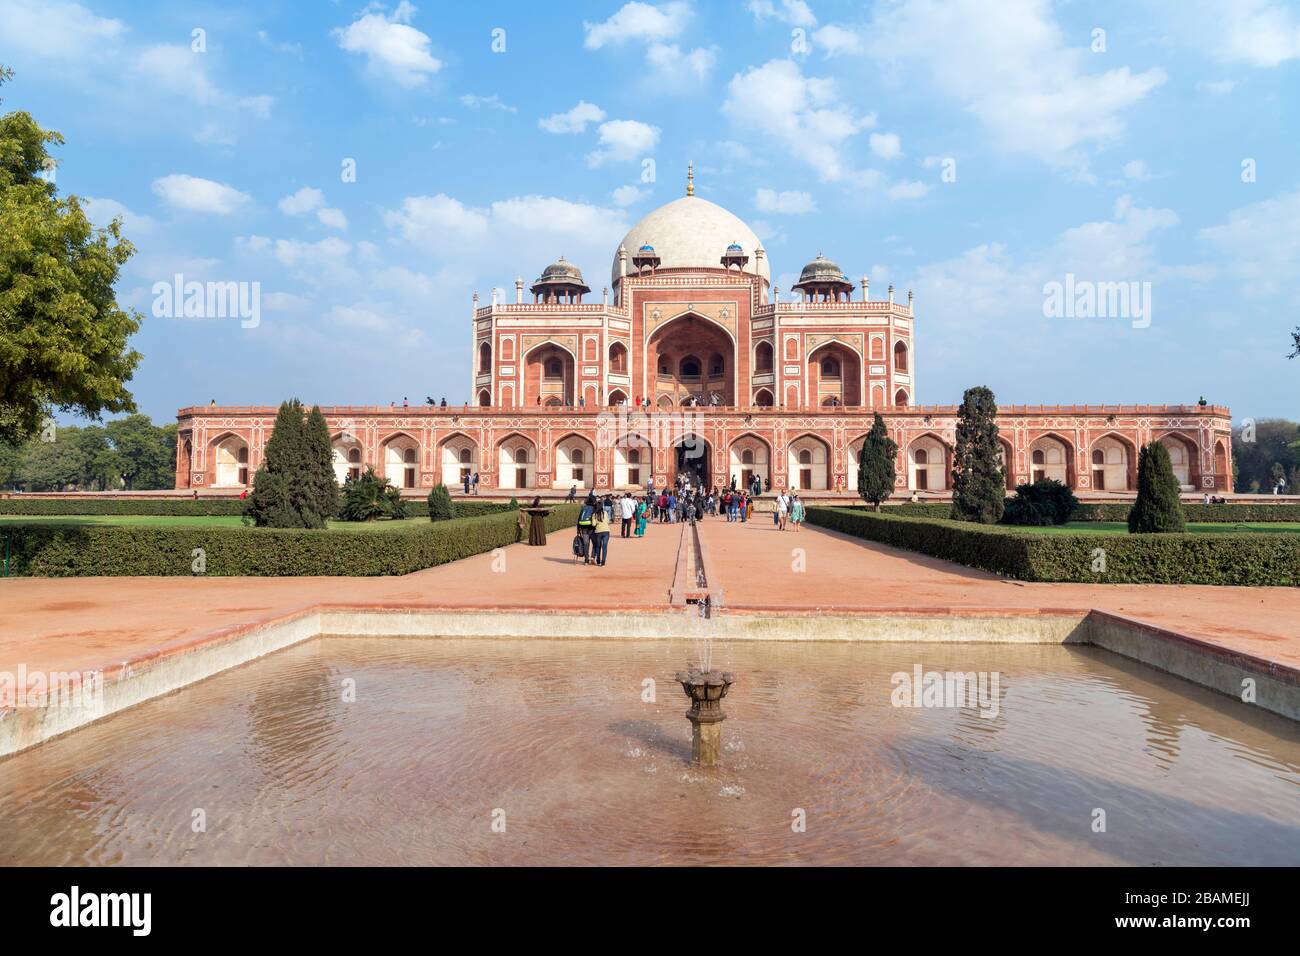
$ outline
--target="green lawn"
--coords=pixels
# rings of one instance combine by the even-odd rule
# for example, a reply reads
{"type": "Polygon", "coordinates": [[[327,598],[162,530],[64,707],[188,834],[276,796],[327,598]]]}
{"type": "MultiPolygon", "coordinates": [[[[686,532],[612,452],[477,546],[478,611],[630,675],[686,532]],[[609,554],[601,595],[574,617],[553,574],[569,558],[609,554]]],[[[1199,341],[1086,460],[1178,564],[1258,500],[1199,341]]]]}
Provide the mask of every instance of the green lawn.
{"type": "MultiPolygon", "coordinates": [[[[1300,523],[1288,522],[1273,522],[1239,523],[1221,522],[1223,523],[1188,523],[1185,529],[1189,532],[1214,534],[1219,533],[1300,533],[1300,523]]],[[[1127,525],[1123,522],[1071,522],[1062,526],[999,526],[1012,527],[1019,531],[1036,532],[1048,534],[1104,534],[1127,533],[1127,525]]]]}
{"type": "MultiPolygon", "coordinates": [[[[0,515],[0,527],[37,524],[64,526],[106,525],[111,526],[196,527],[243,528],[241,516],[164,516],[142,515],[52,516],[17,515],[0,515]]],[[[399,521],[350,522],[332,521],[327,524],[331,530],[379,530],[401,528],[412,529],[430,524],[427,516],[399,521]]]]}

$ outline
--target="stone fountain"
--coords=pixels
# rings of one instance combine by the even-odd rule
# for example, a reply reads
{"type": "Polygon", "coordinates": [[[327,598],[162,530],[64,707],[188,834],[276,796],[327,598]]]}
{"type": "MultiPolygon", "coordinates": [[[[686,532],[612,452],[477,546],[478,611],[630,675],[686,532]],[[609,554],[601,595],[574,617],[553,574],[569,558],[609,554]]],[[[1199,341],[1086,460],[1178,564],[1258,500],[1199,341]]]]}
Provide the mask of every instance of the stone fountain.
{"type": "Polygon", "coordinates": [[[720,725],[726,716],[722,709],[721,701],[727,694],[734,680],[733,673],[706,669],[691,668],[687,671],[679,671],[675,676],[692,703],[686,714],[692,725],[692,761],[702,766],[714,766],[721,761],[721,734],[720,725]]]}

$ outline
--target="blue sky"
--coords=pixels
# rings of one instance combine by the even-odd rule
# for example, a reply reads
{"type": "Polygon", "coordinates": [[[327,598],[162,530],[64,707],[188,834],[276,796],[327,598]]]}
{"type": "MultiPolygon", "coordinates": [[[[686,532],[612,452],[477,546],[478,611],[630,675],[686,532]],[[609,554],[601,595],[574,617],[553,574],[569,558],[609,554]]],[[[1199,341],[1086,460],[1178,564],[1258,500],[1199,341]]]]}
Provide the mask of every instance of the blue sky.
{"type": "Polygon", "coordinates": [[[748,220],[765,244],[781,289],[820,251],[883,298],[887,285],[916,290],[918,401],[951,404],[968,385],[989,384],[1003,403],[1195,402],[1200,396],[1232,406],[1235,418],[1296,414],[1297,365],[1286,360],[1300,274],[1300,137],[1295,136],[1300,9],[1274,0],[1157,0],[1143,4],[889,0],[877,4],[774,1],[549,4],[150,3],[0,0],[0,60],[18,73],[0,96],[66,136],[56,176],[60,189],[89,199],[93,219],[119,216],[138,251],[119,282],[120,299],[146,315],[134,345],[146,356],[132,386],[142,410],[165,422],[184,404],[271,404],[291,395],[322,404],[381,404],[433,395],[457,403],[468,396],[470,294],[533,279],[560,254],[580,265],[598,297],[620,236],[646,212],[683,194],[686,161],[695,160],[698,192],[748,220]],[[154,318],[152,287],[179,272],[189,280],[261,282],[262,324],[244,329],[237,319],[154,318]],[[1044,285],[1069,274],[1090,282],[1151,282],[1151,323],[1044,316],[1044,285]],[[355,182],[341,180],[345,161],[355,160],[355,182]]]}

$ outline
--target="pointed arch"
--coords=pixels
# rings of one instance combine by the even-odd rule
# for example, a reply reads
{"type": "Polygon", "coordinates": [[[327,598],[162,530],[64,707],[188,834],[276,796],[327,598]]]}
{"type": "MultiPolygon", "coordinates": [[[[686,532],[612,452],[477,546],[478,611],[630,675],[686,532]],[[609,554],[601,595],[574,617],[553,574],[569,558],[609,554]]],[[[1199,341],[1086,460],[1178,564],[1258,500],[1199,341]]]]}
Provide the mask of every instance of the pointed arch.
{"type": "Polygon", "coordinates": [[[463,486],[465,480],[480,470],[478,442],[465,432],[457,431],[443,437],[437,444],[437,466],[440,476],[440,482],[449,488],[459,485],[463,486]]]}
{"type": "Polygon", "coordinates": [[[513,432],[497,441],[497,455],[499,466],[499,474],[498,487],[510,489],[527,489],[535,486],[538,455],[538,447],[532,439],[519,432],[513,432]]]}
{"type": "Polygon", "coordinates": [[[787,476],[790,489],[799,491],[826,490],[831,489],[832,455],[830,443],[814,432],[804,432],[787,443],[787,476]]]}
{"type": "Polygon", "coordinates": [[[769,440],[754,432],[746,432],[733,439],[728,448],[729,472],[728,481],[733,482],[737,488],[747,489],[754,478],[758,478],[764,485],[772,479],[772,446],[769,440]]]}
{"type": "Polygon", "coordinates": [[[1027,449],[1031,483],[1043,478],[1054,479],[1072,488],[1077,487],[1076,463],[1076,455],[1074,443],[1070,439],[1056,431],[1046,431],[1037,435],[1031,440],[1027,449]],[[1060,455],[1055,454],[1058,448],[1060,455]]]}

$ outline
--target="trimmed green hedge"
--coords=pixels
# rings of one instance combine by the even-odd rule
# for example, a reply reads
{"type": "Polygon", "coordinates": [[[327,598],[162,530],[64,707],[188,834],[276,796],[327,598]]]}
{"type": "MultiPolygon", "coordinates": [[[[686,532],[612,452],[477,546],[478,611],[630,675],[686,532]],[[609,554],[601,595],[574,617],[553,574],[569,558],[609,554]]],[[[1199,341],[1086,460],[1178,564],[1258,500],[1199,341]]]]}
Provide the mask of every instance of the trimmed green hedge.
{"type": "MultiPolygon", "coordinates": [[[[171,516],[241,516],[247,501],[236,498],[111,499],[37,498],[16,497],[0,500],[0,515],[63,516],[112,516],[116,515],[171,516]]],[[[469,517],[502,512],[509,508],[508,503],[466,499],[456,499],[457,516],[469,517]]],[[[408,499],[407,512],[410,517],[428,519],[427,501],[423,499],[408,499]]]]}
{"type": "MultiPolygon", "coordinates": [[[[398,522],[392,530],[319,530],[187,527],[30,525],[0,530],[0,560],[7,538],[12,549],[10,575],[57,577],[80,576],[162,576],[191,575],[194,549],[204,549],[207,576],[361,576],[406,574],[506,546],[518,540],[518,513],[513,511],[441,522],[398,522]]],[[[559,505],[546,520],[548,532],[576,525],[579,505],[559,505]]]]}
{"type": "MultiPolygon", "coordinates": [[[[1300,522],[1300,505],[1282,504],[1233,504],[1211,505],[1183,503],[1187,522],[1215,523],[1300,522]]],[[[1099,504],[1081,504],[1072,517],[1071,521],[1126,522],[1132,502],[1099,504]]],[[[885,504],[884,512],[890,514],[941,519],[947,519],[952,511],[947,502],[906,502],[895,505],[885,504]]],[[[852,510],[870,510],[870,506],[852,505],[852,510]]]]}
{"type": "Polygon", "coordinates": [[[1300,536],[1281,534],[1053,534],[1026,532],[1007,526],[985,526],[962,522],[872,513],[861,508],[808,508],[809,523],[847,534],[1023,580],[1041,582],[1187,584],[1271,586],[1300,586],[1300,536]],[[1100,552],[1104,552],[1105,571],[1092,570],[1100,552]]]}
{"type": "Polygon", "coordinates": [[[81,499],[75,498],[38,498],[16,497],[0,500],[0,515],[65,516],[137,515],[160,516],[237,516],[242,514],[245,501],[237,498],[207,498],[193,499],[171,498],[150,499],[110,498],[81,499]]]}

